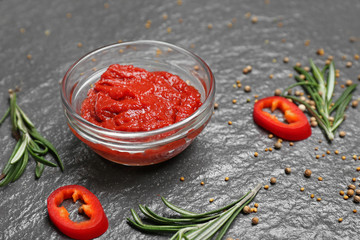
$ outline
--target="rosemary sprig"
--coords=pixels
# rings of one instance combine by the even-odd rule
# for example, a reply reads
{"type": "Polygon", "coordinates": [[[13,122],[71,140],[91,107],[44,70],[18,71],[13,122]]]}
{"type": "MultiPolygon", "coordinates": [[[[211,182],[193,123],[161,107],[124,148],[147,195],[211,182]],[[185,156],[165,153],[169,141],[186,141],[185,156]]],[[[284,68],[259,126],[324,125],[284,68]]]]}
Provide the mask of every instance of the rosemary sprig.
{"type": "Polygon", "coordinates": [[[204,240],[212,238],[217,233],[216,239],[219,240],[224,236],[231,224],[239,213],[241,212],[243,208],[251,202],[261,187],[259,183],[255,188],[236,201],[222,208],[201,214],[197,214],[180,208],[168,202],[165,198],[161,198],[165,205],[172,210],[180,214],[181,216],[177,218],[168,218],[160,216],[145,206],[139,205],[140,211],[146,216],[148,220],[158,224],[154,225],[144,224],[134,209],[130,209],[133,219],[128,218],[128,223],[133,227],[145,232],[153,232],[157,233],[168,232],[176,232],[169,240],[204,240]]]}
{"type": "Polygon", "coordinates": [[[17,143],[11,156],[4,168],[0,177],[0,187],[6,185],[19,179],[25,170],[29,159],[30,154],[36,162],[35,177],[40,178],[44,169],[44,165],[55,167],[59,166],[62,172],[64,168],[63,164],[55,148],[51,143],[39,134],[34,125],[28,117],[16,103],[16,93],[13,91],[9,91],[10,95],[10,106],[4,115],[0,120],[0,126],[10,114],[12,126],[12,133],[17,141],[17,143]],[[51,162],[42,157],[48,153],[49,151],[56,160],[57,164],[51,162]]]}
{"type": "Polygon", "coordinates": [[[353,84],[348,87],[334,103],[333,100],[333,94],[335,86],[335,67],[333,62],[326,66],[321,70],[317,67],[310,58],[310,65],[312,69],[312,75],[310,74],[302,68],[295,66],[294,69],[300,74],[304,75],[305,79],[300,78],[299,76],[295,76],[295,78],[298,82],[285,89],[281,95],[304,105],[311,115],[315,117],[319,125],[323,130],[330,141],[334,140],[334,133],[335,131],[345,119],[345,110],[352,98],[352,93],[358,84],[353,84]],[[311,106],[297,97],[284,94],[295,86],[302,86],[302,87],[315,103],[315,109],[311,106]],[[334,113],[335,117],[331,115],[334,113]]]}

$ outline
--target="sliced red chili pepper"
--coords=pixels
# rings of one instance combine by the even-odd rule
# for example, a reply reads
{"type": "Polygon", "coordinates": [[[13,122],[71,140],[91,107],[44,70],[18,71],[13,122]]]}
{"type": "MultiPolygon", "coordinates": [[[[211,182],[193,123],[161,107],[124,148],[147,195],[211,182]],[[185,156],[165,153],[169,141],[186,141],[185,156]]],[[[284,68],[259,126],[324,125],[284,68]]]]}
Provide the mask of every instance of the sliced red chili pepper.
{"type": "Polygon", "coordinates": [[[108,220],[100,202],[95,195],[84,187],[77,185],[69,185],[58,188],[51,193],[47,200],[47,206],[50,219],[58,229],[66,235],[74,239],[93,239],[103,234],[108,228],[108,220]],[[74,202],[80,199],[85,203],[79,208],[79,212],[82,212],[90,218],[89,220],[78,222],[73,222],[69,217],[69,213],[64,206],[59,207],[63,201],[72,198],[74,202]]]}
{"type": "Polygon", "coordinates": [[[255,123],[279,137],[285,140],[289,140],[294,141],[302,140],[308,138],[311,134],[311,128],[307,118],[303,112],[293,103],[283,97],[275,96],[258,100],[254,105],[253,116],[255,123]],[[262,110],[265,108],[270,108],[272,113],[276,109],[281,110],[287,123],[284,123],[278,120],[276,116],[262,110]]]}

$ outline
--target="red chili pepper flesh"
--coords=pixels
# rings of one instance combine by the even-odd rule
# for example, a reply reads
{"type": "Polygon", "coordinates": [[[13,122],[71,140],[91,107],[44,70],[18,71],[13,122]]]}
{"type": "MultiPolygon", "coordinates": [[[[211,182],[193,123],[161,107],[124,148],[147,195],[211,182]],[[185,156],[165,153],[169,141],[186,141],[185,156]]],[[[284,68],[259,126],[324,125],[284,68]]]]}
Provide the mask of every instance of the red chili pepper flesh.
{"type": "Polygon", "coordinates": [[[255,123],[279,137],[285,140],[295,141],[307,139],[311,134],[311,128],[307,118],[303,112],[293,103],[283,97],[273,96],[274,97],[269,97],[258,100],[254,105],[253,116],[255,123]],[[264,108],[270,108],[273,113],[278,108],[284,115],[284,119],[288,122],[286,123],[282,122],[277,119],[277,117],[268,112],[263,111],[264,108]]]}
{"type": "Polygon", "coordinates": [[[108,228],[108,220],[98,198],[91,192],[84,187],[77,185],[69,185],[58,188],[50,194],[47,200],[47,206],[50,219],[59,230],[66,235],[74,239],[93,239],[105,233],[108,228]],[[70,220],[68,211],[64,206],[60,206],[63,201],[72,198],[75,203],[79,199],[85,203],[78,209],[82,212],[90,219],[80,222],[75,222],[70,220]]]}

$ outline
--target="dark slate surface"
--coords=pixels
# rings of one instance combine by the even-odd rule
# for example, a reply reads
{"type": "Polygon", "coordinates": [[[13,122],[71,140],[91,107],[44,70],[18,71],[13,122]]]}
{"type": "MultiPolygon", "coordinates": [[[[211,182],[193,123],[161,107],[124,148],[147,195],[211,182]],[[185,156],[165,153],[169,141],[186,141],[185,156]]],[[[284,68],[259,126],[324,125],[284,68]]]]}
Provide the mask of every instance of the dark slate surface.
{"type": "MultiPolygon", "coordinates": [[[[255,95],[263,97],[272,95],[275,89],[296,82],[287,75],[293,73],[292,66],[298,61],[305,65],[310,57],[322,65],[328,55],[332,55],[341,74],[336,92],[348,78],[357,82],[360,62],[353,59],[354,54],[360,54],[360,41],[349,43],[350,36],[360,38],[360,2],[356,0],[342,1],[307,1],[271,0],[268,4],[263,1],[209,0],[183,0],[181,7],[175,1],[109,1],[81,0],[75,1],[43,1],[0,0],[0,112],[4,112],[8,104],[8,89],[19,85],[22,90],[18,95],[19,103],[36,124],[40,132],[55,144],[64,162],[66,170],[63,174],[57,169],[46,168],[41,179],[35,180],[34,171],[35,165],[32,160],[21,179],[0,190],[0,239],[67,239],[49,221],[46,208],[46,199],[51,192],[62,185],[81,184],[96,194],[102,203],[110,223],[109,230],[99,239],[167,239],[170,235],[160,237],[135,231],[127,225],[125,220],[130,214],[129,210],[142,203],[160,212],[165,212],[158,195],[164,195],[171,201],[189,210],[202,211],[216,208],[236,199],[259,182],[268,184],[270,177],[277,177],[277,183],[268,190],[261,190],[255,200],[259,205],[257,214],[239,215],[226,236],[244,239],[324,239],[354,239],[359,233],[360,215],[351,211],[360,207],[350,200],[344,201],[338,193],[359,176],[355,169],[360,163],[352,159],[353,154],[360,155],[359,138],[359,108],[349,108],[347,121],[339,129],[348,132],[345,138],[336,137],[333,143],[327,143],[319,128],[315,128],[311,137],[290,147],[287,141],[279,151],[264,152],[265,148],[272,147],[276,140],[267,138],[268,133],[254,125],[251,114],[255,95]],[[148,167],[127,167],[114,164],[99,157],[72,135],[65,123],[61,107],[58,83],[72,63],[91,50],[114,42],[141,39],[162,40],[188,48],[203,58],[210,66],[216,77],[216,102],[220,103],[209,125],[191,146],[180,155],[165,163],[148,167]],[[252,87],[251,94],[232,87],[236,80],[252,87]],[[253,67],[252,73],[245,76],[241,71],[247,64],[253,67]],[[304,178],[303,171],[308,167],[314,172],[310,179],[304,178]],[[259,19],[255,25],[246,15],[248,11],[259,19]],[[255,215],[261,220],[257,226],[251,226],[251,219],[255,215]],[[323,47],[326,55],[320,57],[316,55],[316,49],[323,47]],[[284,175],[284,167],[292,167],[291,175],[284,175]],[[328,150],[332,152],[316,160],[315,155],[324,153],[328,150]],[[310,193],[322,198],[321,203],[310,197],[310,193]],[[149,30],[144,27],[147,20],[153,21],[149,30]],[[352,68],[345,68],[346,61],[353,61],[352,68]],[[234,17],[236,21],[230,29],[227,25],[234,17]],[[282,62],[283,57],[290,57],[288,65],[282,62]],[[308,38],[311,42],[308,47],[303,44],[308,38]],[[324,177],[322,183],[317,180],[318,176],[324,177]],[[184,182],[178,181],[181,176],[186,177],[184,182]],[[254,157],[254,151],[259,152],[259,157],[254,157]],[[163,20],[163,14],[167,14],[168,20],[163,20]],[[20,33],[20,28],[24,28],[26,33],[20,33]],[[237,99],[237,104],[232,104],[232,99],[237,99]],[[226,176],[231,179],[227,182],[223,181],[226,176]],[[337,222],[340,217],[345,220],[341,223],[337,222]],[[80,48],[76,45],[80,42],[84,45],[80,48]],[[226,121],[234,121],[230,127],[226,121]],[[338,148],[339,156],[333,153],[338,148]],[[216,200],[209,204],[210,197],[216,200]],[[65,16],[71,12],[71,19],[65,16]],[[173,32],[166,32],[169,26],[173,32]],[[33,59],[26,59],[29,53],[33,59]],[[347,160],[340,160],[343,154],[347,160]],[[300,187],[306,190],[300,193],[300,187]]],[[[16,142],[10,137],[10,123],[8,119],[0,128],[1,169],[5,164],[16,142]]],[[[358,89],[353,98],[360,98],[358,89]]]]}

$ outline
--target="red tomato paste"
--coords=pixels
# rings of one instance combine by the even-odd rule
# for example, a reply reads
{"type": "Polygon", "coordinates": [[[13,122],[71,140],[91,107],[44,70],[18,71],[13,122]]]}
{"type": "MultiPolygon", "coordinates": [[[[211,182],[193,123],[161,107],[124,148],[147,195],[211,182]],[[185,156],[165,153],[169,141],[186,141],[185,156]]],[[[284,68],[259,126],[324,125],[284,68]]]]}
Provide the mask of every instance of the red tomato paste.
{"type": "Polygon", "coordinates": [[[185,119],[193,113],[201,106],[200,93],[193,87],[184,82],[179,76],[166,72],[149,72],[144,69],[135,67],[131,65],[123,65],[115,64],[110,66],[107,70],[88,92],[88,97],[82,102],[81,114],[83,118],[99,126],[109,129],[121,131],[148,131],[161,128],[175,123],[185,119]]]}

